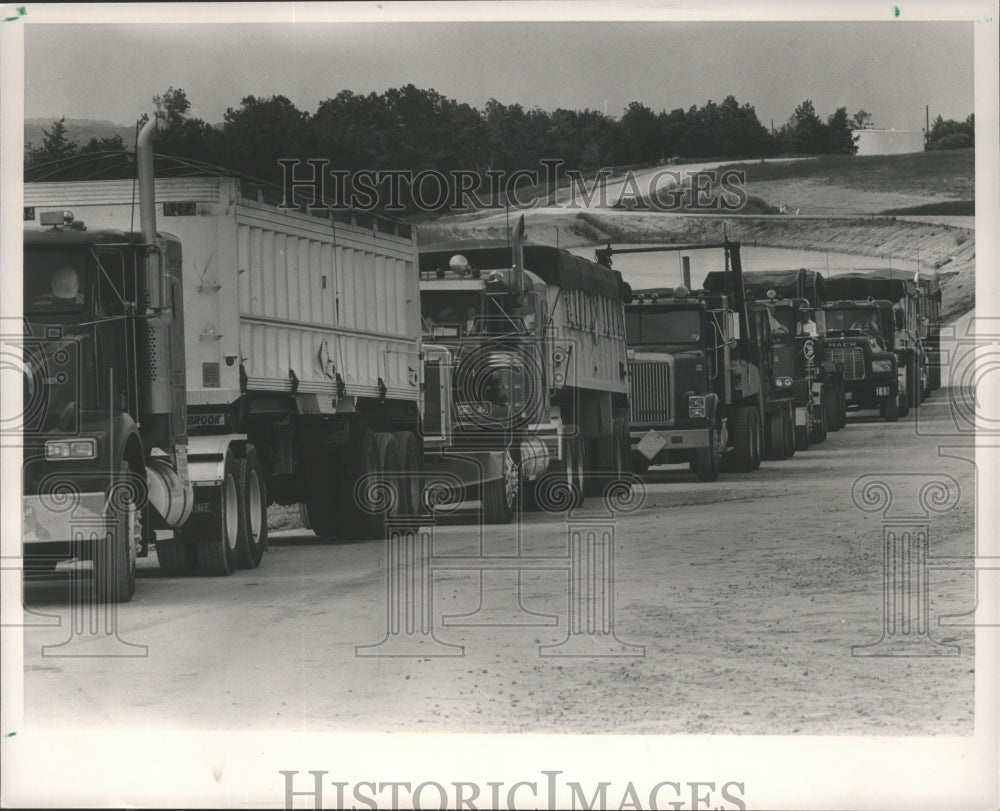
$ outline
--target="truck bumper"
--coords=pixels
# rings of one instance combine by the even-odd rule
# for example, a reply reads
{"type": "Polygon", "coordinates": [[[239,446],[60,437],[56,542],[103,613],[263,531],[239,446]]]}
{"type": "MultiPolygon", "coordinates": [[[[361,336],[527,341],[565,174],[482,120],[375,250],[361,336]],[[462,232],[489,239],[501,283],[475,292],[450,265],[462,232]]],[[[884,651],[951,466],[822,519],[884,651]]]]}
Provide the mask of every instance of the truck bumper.
{"type": "Polygon", "coordinates": [[[659,456],[669,456],[671,451],[689,451],[709,446],[709,433],[707,428],[692,428],[690,429],[676,429],[637,431],[630,432],[630,443],[632,450],[639,452],[651,462],[659,456]]]}
{"type": "Polygon", "coordinates": [[[63,497],[48,495],[31,495],[22,497],[22,536],[23,544],[57,542],[84,541],[93,540],[97,533],[103,535],[108,527],[106,512],[106,494],[102,492],[89,492],[63,497]]]}

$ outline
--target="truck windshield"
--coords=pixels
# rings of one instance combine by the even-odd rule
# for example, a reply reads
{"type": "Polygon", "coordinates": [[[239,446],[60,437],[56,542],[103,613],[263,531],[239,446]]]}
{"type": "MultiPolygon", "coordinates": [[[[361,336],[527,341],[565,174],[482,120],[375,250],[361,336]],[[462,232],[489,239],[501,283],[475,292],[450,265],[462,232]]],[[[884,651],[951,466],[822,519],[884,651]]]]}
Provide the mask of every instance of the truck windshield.
{"type": "Polygon", "coordinates": [[[433,326],[458,326],[463,333],[471,331],[476,318],[480,313],[483,297],[478,293],[435,293],[421,294],[421,310],[426,329],[430,330],[433,326]]]}
{"type": "Polygon", "coordinates": [[[677,310],[638,312],[633,310],[626,313],[626,340],[629,345],[674,344],[695,344],[699,342],[701,334],[701,320],[699,312],[695,310],[677,309],[677,310]]]}
{"type": "Polygon", "coordinates": [[[65,314],[81,312],[86,302],[85,268],[87,255],[82,251],[46,248],[33,248],[24,251],[23,306],[25,314],[65,314]]]}
{"type": "Polygon", "coordinates": [[[834,332],[860,331],[877,337],[882,335],[878,309],[871,307],[854,307],[851,308],[826,309],[826,331],[834,332]]]}
{"type": "Polygon", "coordinates": [[[771,323],[773,333],[778,334],[795,334],[795,315],[792,307],[788,306],[775,306],[770,308],[773,319],[771,323]]]}

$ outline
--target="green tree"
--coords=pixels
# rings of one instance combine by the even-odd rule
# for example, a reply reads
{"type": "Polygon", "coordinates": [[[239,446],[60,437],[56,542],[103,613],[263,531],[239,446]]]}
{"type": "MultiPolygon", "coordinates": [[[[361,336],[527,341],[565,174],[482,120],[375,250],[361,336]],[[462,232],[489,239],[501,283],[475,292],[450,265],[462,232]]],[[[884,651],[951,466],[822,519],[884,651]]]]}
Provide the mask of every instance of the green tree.
{"type": "Polygon", "coordinates": [[[857,141],[858,137],[853,134],[851,125],[847,115],[846,107],[840,107],[828,118],[826,127],[827,131],[827,147],[825,151],[832,154],[854,155],[857,151],[857,141]]]}
{"type": "Polygon", "coordinates": [[[43,130],[43,143],[41,147],[35,148],[29,143],[26,148],[25,161],[26,168],[74,156],[78,151],[78,143],[69,140],[65,124],[65,117],[61,117],[58,121],[54,121],[51,129],[43,130]]]}

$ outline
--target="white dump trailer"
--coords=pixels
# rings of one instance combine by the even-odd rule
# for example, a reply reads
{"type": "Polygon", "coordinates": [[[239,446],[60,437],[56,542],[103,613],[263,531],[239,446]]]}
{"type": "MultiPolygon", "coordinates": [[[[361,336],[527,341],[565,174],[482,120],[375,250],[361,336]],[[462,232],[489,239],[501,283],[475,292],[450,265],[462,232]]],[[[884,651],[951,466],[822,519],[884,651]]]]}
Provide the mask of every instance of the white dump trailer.
{"type": "MultiPolygon", "coordinates": [[[[145,205],[155,205],[155,231],[180,246],[180,267],[166,267],[175,284],[164,287],[174,299],[163,302],[184,338],[171,357],[182,361],[174,368],[156,370],[180,396],[188,436],[187,465],[195,499],[190,517],[175,527],[154,515],[154,525],[174,529],[174,537],[155,544],[161,565],[168,572],[226,574],[239,565],[256,567],[267,544],[267,503],[303,504],[303,514],[317,534],[371,539],[385,534],[386,509],[378,509],[379,488],[365,486],[389,478],[398,485],[394,509],[404,512],[419,509],[422,444],[422,387],[420,298],[416,243],[408,225],[385,219],[345,214],[318,216],[263,203],[259,189],[232,176],[158,177],[145,205]]],[[[26,182],[24,203],[26,224],[48,209],[68,210],[89,229],[119,229],[123,240],[139,241],[140,199],[132,180],[26,182]]],[[[167,358],[148,351],[142,356],[142,343],[132,362],[140,375],[167,358]]],[[[89,285],[102,284],[99,267],[89,285]]],[[[98,369],[102,363],[100,346],[96,346],[98,369]]]]}

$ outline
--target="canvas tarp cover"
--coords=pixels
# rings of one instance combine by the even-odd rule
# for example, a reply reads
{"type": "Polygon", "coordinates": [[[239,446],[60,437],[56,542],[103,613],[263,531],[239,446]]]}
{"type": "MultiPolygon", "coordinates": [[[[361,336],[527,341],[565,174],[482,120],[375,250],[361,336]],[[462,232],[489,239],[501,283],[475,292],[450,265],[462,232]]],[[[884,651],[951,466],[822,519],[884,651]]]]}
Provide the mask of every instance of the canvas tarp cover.
{"type": "MultiPolygon", "coordinates": [[[[577,289],[617,299],[627,298],[626,287],[619,273],[553,246],[524,244],[524,259],[525,269],[539,276],[544,282],[566,289],[577,289]]],[[[484,271],[512,268],[512,248],[505,240],[491,241],[462,241],[429,245],[419,249],[420,270],[425,272],[448,268],[450,258],[456,254],[462,254],[473,268],[484,271]]]]}
{"type": "Polygon", "coordinates": [[[828,278],[825,282],[829,300],[864,300],[870,298],[892,301],[898,301],[907,295],[916,294],[916,285],[912,280],[908,279],[865,274],[845,274],[828,278]]]}

